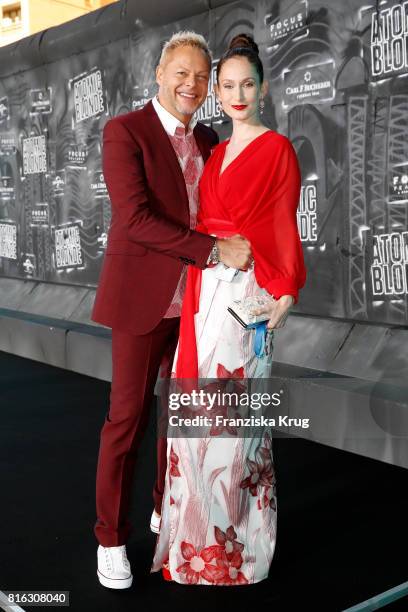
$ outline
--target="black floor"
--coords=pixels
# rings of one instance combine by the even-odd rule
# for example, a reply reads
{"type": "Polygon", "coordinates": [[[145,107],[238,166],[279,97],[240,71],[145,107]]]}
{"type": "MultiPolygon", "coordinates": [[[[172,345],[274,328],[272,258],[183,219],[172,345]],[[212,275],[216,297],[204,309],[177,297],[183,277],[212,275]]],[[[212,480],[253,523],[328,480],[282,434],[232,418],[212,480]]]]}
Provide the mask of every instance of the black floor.
{"type": "MultiPolygon", "coordinates": [[[[71,611],[113,611],[171,609],[183,611],[313,611],[338,612],[408,580],[408,518],[407,470],[299,439],[274,439],[274,450],[278,480],[278,541],[269,579],[256,585],[244,587],[196,587],[164,582],[159,573],[149,574],[155,539],[147,528],[152,508],[151,492],[154,470],[154,419],[142,446],[134,487],[133,519],[134,531],[127,548],[134,575],[133,588],[123,592],[111,591],[100,586],[96,577],[96,541],[93,534],[95,473],[100,431],[108,406],[109,384],[90,378],[0,352],[0,526],[0,590],[70,590],[71,611]]],[[[408,610],[408,597],[384,610],[408,610]]]]}

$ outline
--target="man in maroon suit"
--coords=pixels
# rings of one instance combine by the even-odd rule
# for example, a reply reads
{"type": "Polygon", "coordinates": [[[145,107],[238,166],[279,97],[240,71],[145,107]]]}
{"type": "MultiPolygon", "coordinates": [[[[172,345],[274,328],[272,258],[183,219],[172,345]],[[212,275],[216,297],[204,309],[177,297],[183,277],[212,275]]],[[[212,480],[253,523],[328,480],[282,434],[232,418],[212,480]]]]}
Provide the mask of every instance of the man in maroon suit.
{"type": "MultiPolygon", "coordinates": [[[[211,67],[211,57],[205,38],[194,33],[184,32],[175,35],[165,44],[157,71],[158,95],[141,110],[116,117],[106,123],[103,134],[103,170],[112,206],[112,217],[106,252],[92,316],[93,320],[112,328],[112,382],[109,408],[101,433],[96,485],[97,519],[94,532],[98,540],[98,579],[104,586],[117,589],[129,587],[133,581],[125,545],[131,530],[128,514],[137,451],[146,428],[159,366],[165,354],[170,364],[177,344],[179,322],[187,264],[204,269],[208,263],[220,260],[230,267],[243,268],[249,264],[250,250],[248,242],[238,235],[229,239],[219,239],[194,231],[198,202],[198,182],[203,166],[218,138],[213,130],[196,122],[193,115],[206,98],[211,67]]],[[[157,478],[153,493],[156,519],[160,515],[166,465],[166,440],[159,440],[157,478]]]]}

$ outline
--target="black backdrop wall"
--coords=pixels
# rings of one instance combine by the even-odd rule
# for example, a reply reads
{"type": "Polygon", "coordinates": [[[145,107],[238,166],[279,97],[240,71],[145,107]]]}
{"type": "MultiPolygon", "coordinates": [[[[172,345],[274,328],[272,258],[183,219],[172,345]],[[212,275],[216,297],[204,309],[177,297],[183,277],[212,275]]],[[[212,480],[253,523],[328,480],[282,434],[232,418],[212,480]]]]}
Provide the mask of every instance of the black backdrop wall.
{"type": "MultiPolygon", "coordinates": [[[[101,132],[109,117],[141,108],[155,92],[154,72],[163,41],[179,29],[194,29],[208,38],[214,55],[214,69],[231,36],[242,31],[252,33],[260,48],[270,89],[264,116],[267,126],[289,136],[296,148],[302,169],[302,191],[297,214],[309,277],[297,309],[303,313],[398,324],[407,324],[408,266],[408,2],[391,2],[319,0],[220,2],[146,2],[121,2],[0,50],[0,276],[96,287],[110,221],[110,204],[101,168],[101,132]]],[[[230,133],[229,121],[215,102],[211,81],[207,100],[199,113],[200,120],[213,126],[224,140],[230,133]]]]}

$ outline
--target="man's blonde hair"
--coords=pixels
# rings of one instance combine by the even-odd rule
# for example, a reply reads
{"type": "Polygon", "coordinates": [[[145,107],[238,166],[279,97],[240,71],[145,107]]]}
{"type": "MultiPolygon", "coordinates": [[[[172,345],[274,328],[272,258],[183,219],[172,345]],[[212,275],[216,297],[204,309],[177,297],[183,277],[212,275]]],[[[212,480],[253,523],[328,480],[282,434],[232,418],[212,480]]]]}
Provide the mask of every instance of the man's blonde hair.
{"type": "Polygon", "coordinates": [[[193,31],[181,31],[172,35],[172,37],[164,44],[160,58],[159,65],[163,63],[168,52],[183,46],[189,46],[201,49],[207,58],[209,65],[211,69],[212,56],[207,42],[203,36],[193,31]]]}

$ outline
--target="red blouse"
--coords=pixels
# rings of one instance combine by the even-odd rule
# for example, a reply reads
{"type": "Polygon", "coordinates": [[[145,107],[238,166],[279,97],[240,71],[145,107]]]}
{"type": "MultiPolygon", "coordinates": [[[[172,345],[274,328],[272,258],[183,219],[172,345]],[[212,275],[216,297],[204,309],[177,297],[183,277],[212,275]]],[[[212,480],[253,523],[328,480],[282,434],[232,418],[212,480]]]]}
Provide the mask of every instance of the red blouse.
{"type": "Polygon", "coordinates": [[[264,288],[277,299],[286,294],[293,295],[296,304],[298,300],[298,291],[304,285],[306,278],[302,247],[298,232],[296,213],[299,201],[301,181],[299,166],[293,146],[286,137],[273,131],[267,131],[256,138],[232,161],[220,175],[226,147],[229,141],[225,141],[216,147],[206,164],[200,183],[200,207],[198,220],[200,224],[199,230],[204,232],[207,225],[207,219],[215,218],[232,222],[237,232],[250,241],[255,264],[255,276],[260,287],[264,288]]]}

